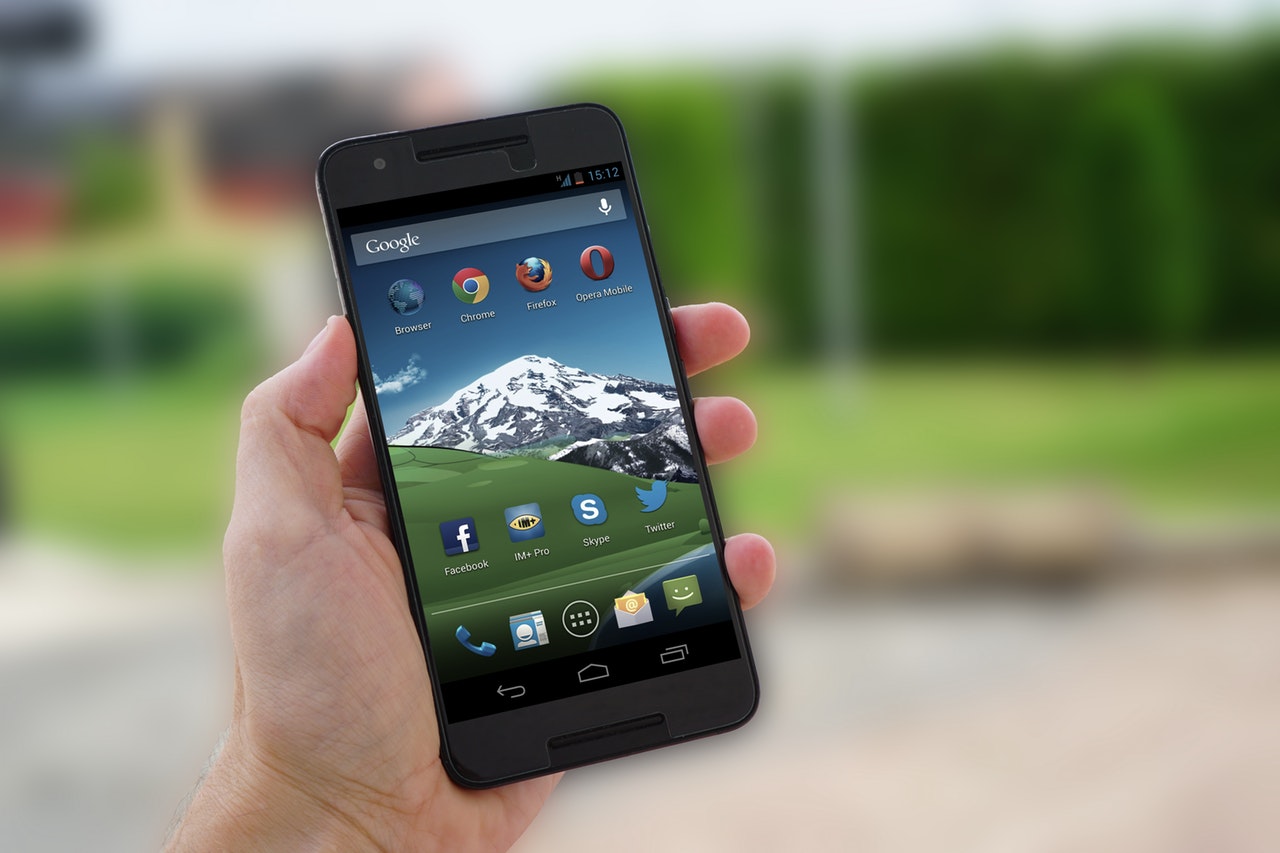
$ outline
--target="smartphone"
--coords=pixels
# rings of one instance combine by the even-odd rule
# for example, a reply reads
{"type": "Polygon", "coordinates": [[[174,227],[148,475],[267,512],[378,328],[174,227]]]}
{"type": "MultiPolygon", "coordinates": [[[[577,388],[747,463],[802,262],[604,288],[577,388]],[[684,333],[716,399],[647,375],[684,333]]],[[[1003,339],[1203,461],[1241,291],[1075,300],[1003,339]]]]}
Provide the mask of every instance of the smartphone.
{"type": "Polygon", "coordinates": [[[621,124],[609,109],[583,104],[433,128],[344,140],[329,147],[319,159],[318,188],[343,305],[358,340],[359,375],[412,614],[420,634],[442,734],[442,759],[454,781],[484,788],[723,731],[745,723],[758,703],[758,683],[738,602],[725,573],[722,531],[693,423],[691,400],[621,124]]]}

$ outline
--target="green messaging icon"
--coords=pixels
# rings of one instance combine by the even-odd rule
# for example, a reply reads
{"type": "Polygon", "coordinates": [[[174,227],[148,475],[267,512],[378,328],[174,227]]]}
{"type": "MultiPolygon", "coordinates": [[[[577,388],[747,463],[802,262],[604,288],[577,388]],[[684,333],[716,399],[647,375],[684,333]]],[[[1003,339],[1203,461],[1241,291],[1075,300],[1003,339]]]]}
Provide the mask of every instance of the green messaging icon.
{"type": "Polygon", "coordinates": [[[663,581],[663,589],[668,609],[675,610],[677,618],[685,608],[703,603],[697,575],[690,575],[663,581]]]}

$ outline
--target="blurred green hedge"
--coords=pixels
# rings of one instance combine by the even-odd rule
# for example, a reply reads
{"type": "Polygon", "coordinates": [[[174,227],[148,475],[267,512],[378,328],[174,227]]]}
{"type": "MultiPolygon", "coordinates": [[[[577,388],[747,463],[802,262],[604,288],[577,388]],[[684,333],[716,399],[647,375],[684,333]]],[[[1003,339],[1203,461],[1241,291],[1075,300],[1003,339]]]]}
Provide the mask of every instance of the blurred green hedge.
{"type": "Polygon", "coordinates": [[[868,324],[874,343],[887,348],[1110,348],[1175,351],[1280,340],[1280,114],[1268,107],[1280,83],[1280,45],[1272,43],[1229,52],[1137,51],[1067,64],[1013,57],[954,68],[938,67],[903,77],[869,80],[858,92],[868,324]]]}
{"type": "Polygon", "coordinates": [[[1271,103],[1280,86],[1280,37],[1212,47],[1131,46],[1068,59],[1016,53],[940,61],[925,67],[871,70],[843,78],[838,92],[850,144],[845,153],[851,184],[841,187],[814,155],[820,105],[814,75],[800,69],[727,75],[722,70],[674,69],[662,76],[597,78],[572,89],[571,95],[602,101],[618,111],[629,130],[664,277],[674,294],[696,293],[691,283],[733,280],[773,331],[772,340],[790,355],[812,355],[820,345],[815,330],[826,306],[815,283],[820,192],[849,193],[859,233],[850,243],[849,279],[860,293],[850,325],[874,352],[1169,352],[1274,346],[1280,342],[1280,114],[1271,103]]]}
{"type": "Polygon", "coordinates": [[[0,379],[91,375],[103,371],[152,371],[180,364],[210,343],[230,335],[252,338],[249,309],[241,288],[230,286],[226,274],[214,271],[157,268],[134,271],[125,276],[97,273],[90,269],[66,268],[44,274],[5,295],[0,304],[0,379]]]}

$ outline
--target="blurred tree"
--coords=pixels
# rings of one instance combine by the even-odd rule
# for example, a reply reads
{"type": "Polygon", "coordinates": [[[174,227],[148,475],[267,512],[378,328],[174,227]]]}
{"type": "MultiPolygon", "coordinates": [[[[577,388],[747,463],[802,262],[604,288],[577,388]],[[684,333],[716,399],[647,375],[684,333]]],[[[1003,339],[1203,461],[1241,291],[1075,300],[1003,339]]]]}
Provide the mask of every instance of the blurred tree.
{"type": "Polygon", "coordinates": [[[1280,79],[1280,41],[1268,39],[1252,45],[1200,50],[1133,47],[1067,62],[1013,54],[862,77],[855,86],[858,101],[868,324],[873,345],[886,350],[1011,351],[1100,349],[1146,351],[1280,343],[1280,256],[1275,238],[1280,213],[1280,118],[1264,106],[1280,79]]]}
{"type": "Polygon", "coordinates": [[[139,142],[104,129],[84,129],[71,140],[70,151],[73,200],[72,219],[77,228],[91,230],[116,227],[146,220],[155,213],[158,196],[158,180],[145,147],[139,142]]]}
{"type": "Polygon", "coordinates": [[[657,76],[616,75],[595,77],[568,90],[567,99],[599,101],[617,113],[625,127],[664,282],[674,294],[693,287],[752,279],[748,222],[749,185],[743,176],[744,146],[741,102],[731,81],[715,73],[673,69],[657,76]]]}
{"type": "Polygon", "coordinates": [[[1210,339],[1216,344],[1261,343],[1280,345],[1280,117],[1270,105],[1280,87],[1280,35],[1271,34],[1206,60],[1200,73],[1188,83],[1192,114],[1193,143],[1207,201],[1203,217],[1208,268],[1212,284],[1212,299],[1208,307],[1210,339]]]}
{"type": "Polygon", "coordinates": [[[813,112],[816,93],[810,76],[804,73],[787,70],[770,79],[758,80],[752,95],[760,113],[755,130],[758,158],[754,169],[743,171],[744,180],[756,183],[762,217],[758,222],[753,241],[757,263],[752,269],[769,314],[773,341],[790,355],[817,356],[821,342],[818,332],[822,289],[814,284],[820,271],[814,244],[816,205],[812,155],[815,150],[813,112]]]}
{"type": "Polygon", "coordinates": [[[1184,349],[1204,338],[1206,277],[1202,261],[1203,230],[1197,219],[1204,202],[1194,180],[1188,154],[1189,137],[1171,91],[1173,79],[1145,65],[1107,69],[1086,90],[1076,123],[1067,174],[1071,186],[1070,225],[1081,236],[1082,274],[1073,286],[1092,295],[1086,316],[1077,318],[1091,342],[1184,349]]]}

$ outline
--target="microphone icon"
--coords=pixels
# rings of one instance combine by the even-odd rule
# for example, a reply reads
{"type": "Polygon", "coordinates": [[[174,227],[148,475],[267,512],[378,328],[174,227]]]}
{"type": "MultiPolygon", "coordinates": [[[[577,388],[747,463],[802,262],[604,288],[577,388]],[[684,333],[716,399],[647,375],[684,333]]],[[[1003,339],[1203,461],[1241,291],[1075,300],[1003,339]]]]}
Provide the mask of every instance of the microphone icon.
{"type": "Polygon", "coordinates": [[[599,205],[599,210],[607,216],[610,212],[612,208],[607,199],[608,198],[601,197],[599,205]]]}

